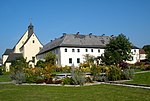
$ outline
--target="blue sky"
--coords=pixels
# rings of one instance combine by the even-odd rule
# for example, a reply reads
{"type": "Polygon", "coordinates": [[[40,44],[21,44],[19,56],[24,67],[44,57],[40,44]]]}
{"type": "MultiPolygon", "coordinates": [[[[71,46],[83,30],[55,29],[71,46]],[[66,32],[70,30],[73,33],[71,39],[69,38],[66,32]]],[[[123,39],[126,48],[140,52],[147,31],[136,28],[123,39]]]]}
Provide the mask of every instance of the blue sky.
{"type": "Polygon", "coordinates": [[[72,34],[78,32],[82,34],[87,34],[92,33],[96,35],[100,35],[104,34],[109,36],[112,35],[117,35],[123,33],[128,37],[133,44],[139,47],[143,47],[143,45],[150,44],[150,0],[0,0],[0,55],[2,55],[6,48],[13,48],[16,43],[25,32],[30,22],[29,19],[32,18],[32,22],[34,26],[34,31],[42,43],[45,44],[49,42],[52,39],[59,37],[64,33],[68,33],[72,34]]]}

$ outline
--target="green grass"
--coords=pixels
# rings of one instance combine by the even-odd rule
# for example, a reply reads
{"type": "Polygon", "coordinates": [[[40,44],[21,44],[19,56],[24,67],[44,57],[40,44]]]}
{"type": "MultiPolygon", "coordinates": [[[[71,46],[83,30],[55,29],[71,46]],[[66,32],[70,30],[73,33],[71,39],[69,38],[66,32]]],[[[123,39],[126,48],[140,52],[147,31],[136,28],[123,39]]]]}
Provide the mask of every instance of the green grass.
{"type": "Polygon", "coordinates": [[[150,72],[144,72],[146,73],[141,73],[135,74],[135,75],[133,79],[134,80],[128,81],[125,83],[132,84],[145,84],[150,86],[150,72]]]}
{"type": "Polygon", "coordinates": [[[0,82],[7,82],[11,81],[10,77],[8,76],[10,75],[0,75],[0,82]]]}
{"type": "Polygon", "coordinates": [[[82,87],[66,87],[62,86],[58,87],[54,86],[40,86],[22,85],[17,85],[5,84],[7,85],[1,84],[0,87],[0,101],[150,101],[150,90],[135,88],[131,88],[118,86],[106,85],[84,86],[82,87]]]}

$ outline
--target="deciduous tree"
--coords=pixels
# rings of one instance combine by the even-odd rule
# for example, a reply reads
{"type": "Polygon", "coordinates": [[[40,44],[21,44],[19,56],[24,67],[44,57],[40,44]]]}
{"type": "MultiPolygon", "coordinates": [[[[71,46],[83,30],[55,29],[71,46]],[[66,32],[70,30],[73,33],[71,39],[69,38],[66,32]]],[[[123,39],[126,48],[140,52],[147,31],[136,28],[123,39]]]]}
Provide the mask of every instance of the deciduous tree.
{"type": "Polygon", "coordinates": [[[107,65],[115,65],[119,64],[119,63],[130,59],[131,57],[131,53],[130,55],[131,51],[131,45],[132,47],[131,43],[130,43],[128,38],[125,38],[127,37],[123,34],[120,34],[116,37],[112,37],[110,40],[109,44],[106,45],[105,53],[101,56],[102,62],[106,64],[107,65]]]}

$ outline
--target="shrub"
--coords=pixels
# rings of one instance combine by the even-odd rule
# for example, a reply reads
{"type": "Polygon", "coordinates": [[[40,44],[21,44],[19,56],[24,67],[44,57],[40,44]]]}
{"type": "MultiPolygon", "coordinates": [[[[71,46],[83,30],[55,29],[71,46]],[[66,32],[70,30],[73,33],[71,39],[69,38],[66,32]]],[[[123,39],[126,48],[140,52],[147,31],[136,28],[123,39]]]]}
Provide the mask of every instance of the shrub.
{"type": "Polygon", "coordinates": [[[23,84],[21,83],[25,82],[25,76],[24,72],[19,70],[16,70],[10,73],[10,78],[14,81],[15,81],[16,84],[23,84]]]}
{"type": "Polygon", "coordinates": [[[133,78],[134,74],[134,69],[124,69],[123,71],[122,69],[121,75],[121,79],[124,80],[129,80],[133,78]]]}
{"type": "Polygon", "coordinates": [[[68,77],[64,78],[62,80],[62,85],[74,85],[75,84],[73,79],[68,77]]]}
{"type": "Polygon", "coordinates": [[[29,69],[25,69],[25,75],[27,84],[28,83],[40,83],[41,81],[41,84],[43,80],[44,82],[44,78],[43,73],[44,72],[42,68],[27,68],[29,69]]]}
{"type": "Polygon", "coordinates": [[[74,67],[72,67],[71,72],[72,79],[73,79],[75,84],[78,85],[83,85],[85,82],[85,74],[79,69],[74,69],[74,67]]]}
{"type": "Polygon", "coordinates": [[[119,67],[113,66],[111,66],[110,65],[109,70],[106,74],[107,77],[109,81],[114,81],[122,79],[121,78],[121,69],[119,67]]]}
{"type": "Polygon", "coordinates": [[[93,80],[99,81],[100,80],[100,76],[102,71],[101,72],[101,67],[94,65],[92,65],[90,69],[91,71],[92,76],[93,74],[93,80]]]}
{"type": "Polygon", "coordinates": [[[36,63],[36,67],[44,68],[45,66],[45,62],[41,60],[40,60],[36,63]]]}
{"type": "Polygon", "coordinates": [[[85,77],[85,82],[88,83],[93,83],[92,79],[89,77],[85,77]]]}
{"type": "Polygon", "coordinates": [[[64,66],[66,67],[62,67],[62,72],[66,73],[70,73],[71,69],[71,67],[69,66],[64,66]]]}
{"type": "Polygon", "coordinates": [[[81,72],[82,71],[85,73],[90,72],[91,68],[90,70],[90,67],[79,67],[81,68],[81,72]]]}

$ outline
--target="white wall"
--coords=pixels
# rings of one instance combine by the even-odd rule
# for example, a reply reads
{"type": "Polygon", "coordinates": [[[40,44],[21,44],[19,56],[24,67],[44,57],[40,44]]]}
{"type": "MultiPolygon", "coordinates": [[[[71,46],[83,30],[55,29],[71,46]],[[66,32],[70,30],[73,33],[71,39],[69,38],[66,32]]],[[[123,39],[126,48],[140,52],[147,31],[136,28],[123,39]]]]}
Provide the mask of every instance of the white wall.
{"type": "MultiPolygon", "coordinates": [[[[82,63],[86,60],[84,60],[84,55],[89,54],[89,55],[93,55],[95,57],[100,56],[104,53],[105,49],[96,48],[82,48],[66,47],[62,47],[58,48],[52,51],[53,52],[55,53],[58,58],[57,63],[59,64],[57,65],[63,66],[63,67],[67,65],[68,66],[72,66],[72,65],[77,66],[80,64],[78,63],[77,62],[77,58],[80,58],[80,63],[82,63]],[[72,58],[72,62],[70,65],[69,61],[69,58],[72,58]],[[72,49],[76,50],[74,51],[76,52],[72,52],[72,49]],[[80,51],[81,52],[77,52],[78,48],[80,51]],[[88,49],[88,52],[84,51],[87,49],[88,49]],[[67,49],[67,52],[65,52],[65,49],[67,49]],[[93,49],[93,52],[91,52],[91,49],[93,49]],[[97,51],[100,49],[100,53],[97,51]],[[57,53],[56,51],[57,49],[57,53]]],[[[139,54],[139,49],[131,49],[133,60],[131,61],[127,61],[127,63],[133,64],[139,61],[140,61],[139,54]]],[[[44,59],[46,53],[44,54],[42,54],[37,56],[38,60],[40,60],[44,59]]]]}
{"type": "Polygon", "coordinates": [[[131,49],[131,54],[133,58],[132,57],[132,61],[127,61],[127,63],[131,64],[135,64],[136,62],[140,62],[139,51],[139,49],[131,49]]]}
{"type": "Polygon", "coordinates": [[[8,61],[5,65],[5,69],[7,73],[8,72],[10,71],[10,67],[11,63],[9,62],[8,61]]]}
{"type": "Polygon", "coordinates": [[[28,38],[28,30],[27,30],[20,40],[18,42],[15,47],[14,52],[15,53],[21,53],[20,50],[20,49],[25,42],[28,38]]]}
{"type": "Polygon", "coordinates": [[[6,61],[8,57],[8,55],[3,55],[2,59],[3,63],[3,65],[6,61]]]}
{"type": "Polygon", "coordinates": [[[145,54],[140,54],[140,60],[145,60],[147,55],[145,54]]]}
{"type": "Polygon", "coordinates": [[[100,51],[99,53],[97,48],[72,48],[62,47],[60,49],[60,57],[61,65],[63,66],[67,65],[70,66],[75,65],[73,66],[77,66],[80,64],[78,63],[77,62],[77,58],[81,59],[80,60],[80,63],[82,63],[86,60],[84,60],[84,55],[88,54],[94,56],[95,57],[100,56],[102,56],[100,55],[104,53],[104,49],[100,49],[100,51]],[[72,58],[72,64],[70,63],[69,62],[69,58],[72,58]],[[72,49],[76,50],[74,51],[76,52],[72,52],[72,49]],[[77,52],[78,49],[81,51],[79,52],[77,52]],[[67,49],[67,52],[65,52],[65,49],[67,49]],[[93,49],[93,52],[91,52],[91,49],[93,49]],[[86,53],[86,49],[89,51],[87,52],[86,53]]]}
{"type": "Polygon", "coordinates": [[[24,53],[24,58],[27,59],[27,63],[29,60],[32,60],[32,57],[35,57],[35,65],[37,61],[36,57],[37,53],[41,50],[39,49],[43,47],[41,43],[40,43],[38,39],[35,35],[36,34],[33,34],[28,41],[24,46],[24,49],[23,53],[24,51],[23,55],[24,53]]]}

